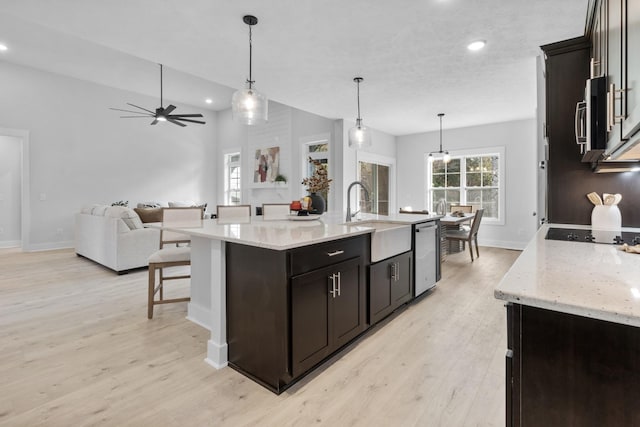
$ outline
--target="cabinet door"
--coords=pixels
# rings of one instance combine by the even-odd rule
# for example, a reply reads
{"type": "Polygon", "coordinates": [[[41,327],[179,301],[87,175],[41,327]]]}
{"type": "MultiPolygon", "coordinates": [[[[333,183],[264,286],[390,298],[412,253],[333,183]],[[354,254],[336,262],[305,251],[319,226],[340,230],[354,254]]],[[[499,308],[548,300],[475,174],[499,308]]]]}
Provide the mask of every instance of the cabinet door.
{"type": "Polygon", "coordinates": [[[292,357],[292,372],[294,377],[299,375],[309,369],[329,355],[331,350],[331,344],[329,320],[329,306],[331,297],[330,277],[333,272],[329,267],[291,278],[291,305],[292,357]]]}
{"type": "Polygon", "coordinates": [[[626,117],[622,124],[622,133],[623,138],[627,139],[640,130],[640,2],[637,0],[626,0],[626,27],[625,62],[625,89],[623,101],[624,101],[624,113],[626,117]]]}
{"type": "Polygon", "coordinates": [[[294,377],[300,375],[320,362],[340,347],[345,344],[365,330],[366,326],[364,303],[365,299],[363,269],[361,257],[352,259],[291,278],[292,373],[294,377]]]}
{"type": "Polygon", "coordinates": [[[607,38],[608,46],[607,52],[608,56],[607,66],[609,103],[608,101],[608,121],[610,125],[608,139],[607,152],[611,152],[615,147],[619,146],[622,140],[622,127],[616,117],[621,115],[621,108],[623,104],[623,96],[625,95],[618,92],[623,86],[623,21],[622,6],[623,0],[608,0],[608,34],[607,38]]]}
{"type": "Polygon", "coordinates": [[[369,289],[369,301],[370,323],[374,324],[392,312],[393,308],[393,302],[391,288],[391,277],[393,273],[393,262],[383,261],[370,266],[369,289]]]}
{"type": "Polygon", "coordinates": [[[358,335],[366,329],[365,292],[365,281],[363,275],[363,267],[361,263],[361,258],[357,258],[350,261],[347,261],[334,266],[333,270],[337,280],[337,290],[330,300],[330,328],[334,349],[339,348],[358,335]]]}
{"type": "Polygon", "coordinates": [[[411,299],[413,294],[412,287],[412,253],[408,252],[394,258],[395,266],[394,274],[391,279],[391,293],[394,309],[407,302],[411,299]]]}

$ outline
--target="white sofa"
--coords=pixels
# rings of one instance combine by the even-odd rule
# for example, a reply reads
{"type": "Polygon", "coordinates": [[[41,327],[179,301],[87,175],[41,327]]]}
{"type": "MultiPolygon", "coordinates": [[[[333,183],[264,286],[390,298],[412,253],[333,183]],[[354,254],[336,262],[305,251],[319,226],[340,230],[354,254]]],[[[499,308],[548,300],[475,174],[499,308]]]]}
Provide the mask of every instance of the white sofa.
{"type": "Polygon", "coordinates": [[[151,254],[159,249],[160,235],[159,229],[145,229],[137,214],[131,209],[119,206],[91,205],[83,208],[75,217],[75,254],[88,258],[113,270],[120,274],[132,269],[148,266],[148,258],[151,254]]]}

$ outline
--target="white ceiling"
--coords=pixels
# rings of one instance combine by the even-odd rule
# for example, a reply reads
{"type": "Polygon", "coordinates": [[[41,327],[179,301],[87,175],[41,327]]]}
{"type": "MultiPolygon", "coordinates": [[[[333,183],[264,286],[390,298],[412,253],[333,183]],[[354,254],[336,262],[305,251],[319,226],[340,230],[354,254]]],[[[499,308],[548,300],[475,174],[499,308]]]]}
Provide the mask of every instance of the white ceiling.
{"type": "Polygon", "coordinates": [[[11,50],[0,54],[1,59],[158,97],[158,63],[165,63],[165,98],[217,110],[227,108],[234,88],[241,87],[248,76],[248,28],[241,20],[246,13],[260,18],[253,31],[253,76],[257,88],[275,101],[330,118],[356,119],[356,87],[352,77],[362,76],[361,105],[364,124],[396,136],[438,129],[438,112],[445,112],[444,129],[534,117],[536,105],[536,59],[540,45],[583,35],[589,0],[242,0],[191,0],[182,2],[163,0],[0,0],[0,41],[7,44],[11,50]],[[465,45],[477,39],[487,40],[487,46],[481,52],[469,52],[465,45]],[[211,107],[202,103],[207,96],[215,100],[211,107]]]}

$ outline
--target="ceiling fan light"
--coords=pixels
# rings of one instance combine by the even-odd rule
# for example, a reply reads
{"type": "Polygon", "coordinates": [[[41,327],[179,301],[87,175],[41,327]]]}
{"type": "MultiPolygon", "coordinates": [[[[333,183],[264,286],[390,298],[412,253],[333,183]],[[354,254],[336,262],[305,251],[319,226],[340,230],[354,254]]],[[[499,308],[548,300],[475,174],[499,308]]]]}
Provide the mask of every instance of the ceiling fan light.
{"type": "Polygon", "coordinates": [[[245,88],[235,92],[232,97],[232,119],[246,125],[252,125],[263,124],[268,121],[268,98],[254,88],[245,88]]]}
{"type": "Polygon", "coordinates": [[[468,49],[472,51],[476,51],[480,50],[485,47],[486,43],[484,40],[478,40],[471,43],[467,46],[468,49]]]}

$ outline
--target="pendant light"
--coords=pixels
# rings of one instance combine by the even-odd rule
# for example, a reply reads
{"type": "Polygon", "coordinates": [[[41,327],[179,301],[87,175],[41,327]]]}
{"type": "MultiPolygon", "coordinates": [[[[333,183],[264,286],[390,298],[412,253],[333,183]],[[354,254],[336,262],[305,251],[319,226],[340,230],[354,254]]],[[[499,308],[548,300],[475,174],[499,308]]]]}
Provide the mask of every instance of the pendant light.
{"type": "Polygon", "coordinates": [[[434,154],[443,155],[442,159],[444,163],[448,163],[451,159],[451,158],[448,151],[443,151],[442,146],[442,117],[446,114],[442,113],[439,113],[438,116],[440,120],[440,135],[439,150],[437,151],[430,152],[428,156],[429,162],[433,162],[434,160],[434,154]]]}
{"type": "Polygon", "coordinates": [[[352,80],[357,83],[357,100],[358,116],[356,120],[356,125],[349,130],[349,146],[356,149],[366,147],[372,146],[372,138],[370,129],[362,125],[362,120],[360,114],[360,109],[359,86],[363,79],[362,77],[356,77],[352,80]]]}
{"type": "Polygon", "coordinates": [[[233,94],[231,103],[232,107],[232,115],[234,119],[243,124],[250,125],[262,124],[268,121],[268,100],[266,96],[257,91],[254,87],[255,82],[252,78],[252,27],[258,23],[258,19],[254,16],[250,15],[243,16],[243,22],[249,26],[249,77],[246,81],[247,86],[243,89],[238,90],[233,94]]]}

